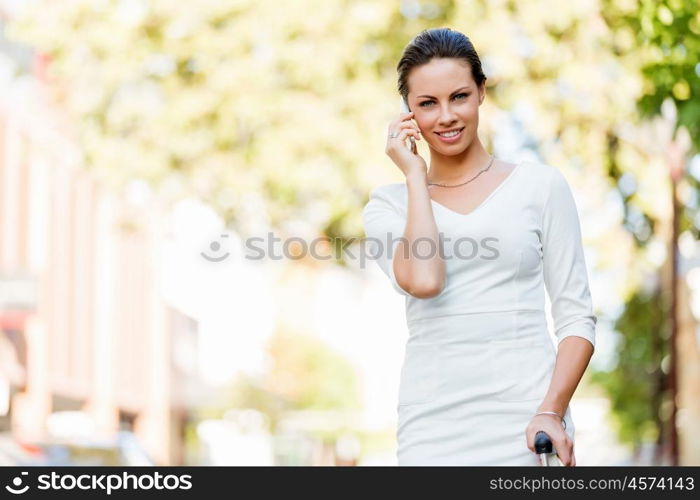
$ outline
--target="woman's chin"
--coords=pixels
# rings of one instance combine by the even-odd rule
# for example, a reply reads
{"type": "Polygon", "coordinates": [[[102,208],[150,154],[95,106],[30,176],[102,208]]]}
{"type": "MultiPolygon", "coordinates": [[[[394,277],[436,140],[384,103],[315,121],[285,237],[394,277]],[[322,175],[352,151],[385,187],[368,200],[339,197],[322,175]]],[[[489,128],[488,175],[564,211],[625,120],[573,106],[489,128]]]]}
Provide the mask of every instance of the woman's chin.
{"type": "Polygon", "coordinates": [[[462,153],[466,150],[468,150],[473,141],[469,140],[464,140],[454,144],[437,144],[434,148],[439,152],[447,156],[454,156],[462,153]]]}

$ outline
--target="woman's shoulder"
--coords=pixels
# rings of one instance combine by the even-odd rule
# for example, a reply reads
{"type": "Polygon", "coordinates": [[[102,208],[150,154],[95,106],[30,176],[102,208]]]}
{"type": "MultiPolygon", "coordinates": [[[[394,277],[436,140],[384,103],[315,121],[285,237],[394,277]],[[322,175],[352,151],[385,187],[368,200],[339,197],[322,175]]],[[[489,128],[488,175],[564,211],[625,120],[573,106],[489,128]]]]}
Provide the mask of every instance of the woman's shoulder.
{"type": "Polygon", "coordinates": [[[371,190],[366,206],[370,206],[376,203],[384,204],[388,204],[396,207],[400,206],[407,196],[407,188],[405,183],[390,183],[377,186],[371,190]]]}
{"type": "Polygon", "coordinates": [[[374,196],[395,197],[399,197],[406,192],[406,183],[398,182],[394,183],[385,184],[377,186],[371,190],[370,197],[371,198],[374,196]]]}
{"type": "MultiPolygon", "coordinates": [[[[546,199],[549,192],[560,189],[568,184],[566,178],[560,169],[548,163],[538,160],[528,159],[521,162],[521,166],[525,171],[525,175],[521,176],[521,183],[525,184],[529,184],[532,189],[529,193],[539,193],[546,199]]],[[[528,192],[523,189],[523,193],[528,192]]]]}
{"type": "Polygon", "coordinates": [[[540,182],[548,180],[559,171],[557,168],[545,162],[535,159],[528,158],[520,161],[520,165],[530,174],[528,177],[539,183],[540,182]]]}
{"type": "Polygon", "coordinates": [[[394,217],[404,213],[403,205],[407,196],[406,187],[404,183],[392,183],[378,186],[371,190],[369,198],[362,211],[362,216],[366,230],[369,234],[368,226],[377,223],[384,224],[385,222],[393,220],[394,217]],[[404,199],[402,199],[402,189],[404,199]]]}

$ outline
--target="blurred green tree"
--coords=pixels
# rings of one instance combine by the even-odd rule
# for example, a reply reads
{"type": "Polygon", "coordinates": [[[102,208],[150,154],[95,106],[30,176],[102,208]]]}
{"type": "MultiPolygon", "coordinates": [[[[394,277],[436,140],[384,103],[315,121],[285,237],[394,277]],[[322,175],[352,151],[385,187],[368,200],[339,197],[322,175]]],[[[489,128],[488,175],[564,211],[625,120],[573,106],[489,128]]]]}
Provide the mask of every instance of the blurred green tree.
{"type": "Polygon", "coordinates": [[[299,410],[339,411],[352,411],[360,409],[359,388],[355,370],[350,363],[319,340],[308,335],[279,331],[269,339],[267,351],[269,359],[268,368],[261,378],[241,374],[234,385],[232,405],[242,408],[254,408],[268,415],[273,433],[284,412],[299,410]]]}
{"type": "Polygon", "coordinates": [[[611,401],[611,405],[621,440],[633,448],[636,455],[641,451],[643,444],[658,441],[663,424],[662,394],[666,384],[666,376],[662,368],[662,362],[668,355],[669,326],[664,312],[668,305],[662,303],[663,298],[658,289],[649,294],[640,290],[626,303],[624,311],[614,324],[615,331],[620,332],[619,341],[616,351],[618,358],[617,362],[611,371],[598,371],[593,373],[591,380],[605,389],[611,401]]]}
{"type": "MultiPolygon", "coordinates": [[[[697,0],[639,0],[627,2],[603,0],[601,14],[614,34],[609,48],[623,60],[632,61],[642,75],[643,91],[637,99],[637,108],[642,119],[650,120],[665,115],[670,120],[671,134],[675,135],[680,128],[687,130],[692,146],[685,161],[700,150],[700,10],[697,0]],[[664,112],[665,105],[673,111],[664,112]]],[[[700,238],[699,211],[700,175],[685,171],[680,184],[688,187],[680,220],[680,231],[690,231],[696,239],[700,238]]]]}
{"type": "MultiPolygon", "coordinates": [[[[700,192],[700,178],[685,169],[691,154],[698,152],[700,144],[700,77],[700,11],[696,0],[639,1],[625,2],[603,0],[601,14],[614,34],[610,47],[623,61],[637,67],[643,81],[643,91],[636,101],[641,120],[662,124],[651,148],[656,148],[665,160],[666,178],[663,187],[670,186],[668,190],[669,202],[680,206],[669,221],[665,221],[666,231],[660,235],[671,242],[670,267],[676,267],[677,237],[685,230],[697,239],[700,235],[698,196],[700,192]],[[691,143],[676,164],[680,171],[672,179],[671,172],[673,157],[668,152],[682,142],[678,134],[682,128],[691,143]]],[[[608,389],[621,429],[623,439],[647,439],[652,435],[657,444],[655,461],[660,461],[665,439],[670,441],[669,448],[671,463],[675,464],[678,456],[677,439],[674,428],[676,391],[676,358],[669,344],[675,342],[676,318],[676,270],[671,270],[669,284],[660,279],[655,300],[641,300],[639,291],[626,302],[624,312],[616,325],[623,338],[617,349],[620,359],[614,371],[596,379],[608,389]],[[637,383],[631,380],[632,373],[638,375],[637,383]]],[[[609,142],[610,176],[620,182],[625,174],[618,166],[618,141],[613,137],[609,142]]],[[[634,190],[629,190],[624,199],[626,212],[639,215],[634,198],[634,190]]],[[[668,217],[657,212],[654,216],[643,215],[653,232],[655,217],[668,217]]],[[[639,245],[644,246],[649,240],[637,238],[639,245]]]]}
{"type": "Polygon", "coordinates": [[[270,393],[278,395],[294,409],[329,410],[356,410],[360,408],[356,375],[351,364],[320,341],[308,335],[279,332],[271,337],[268,350],[270,357],[271,365],[265,380],[265,387],[270,393]]]}

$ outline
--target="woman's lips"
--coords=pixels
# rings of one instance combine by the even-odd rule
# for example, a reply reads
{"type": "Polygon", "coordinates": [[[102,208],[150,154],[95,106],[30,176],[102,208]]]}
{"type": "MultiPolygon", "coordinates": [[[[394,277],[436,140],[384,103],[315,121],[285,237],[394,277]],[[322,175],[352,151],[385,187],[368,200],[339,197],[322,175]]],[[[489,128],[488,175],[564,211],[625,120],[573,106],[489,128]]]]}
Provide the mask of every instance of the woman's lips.
{"type": "Polygon", "coordinates": [[[459,133],[451,137],[445,137],[441,135],[436,132],[436,134],[442,141],[447,143],[451,143],[455,142],[460,139],[464,129],[464,127],[463,126],[459,133]]]}

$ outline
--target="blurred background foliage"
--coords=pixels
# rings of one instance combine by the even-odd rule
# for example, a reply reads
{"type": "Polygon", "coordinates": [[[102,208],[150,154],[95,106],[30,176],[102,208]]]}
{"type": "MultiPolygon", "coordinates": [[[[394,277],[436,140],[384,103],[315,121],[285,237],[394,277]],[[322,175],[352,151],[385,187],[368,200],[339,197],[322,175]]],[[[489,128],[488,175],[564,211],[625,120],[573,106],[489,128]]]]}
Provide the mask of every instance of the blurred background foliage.
{"type": "Polygon", "coordinates": [[[231,404],[235,407],[257,409],[270,417],[271,431],[275,431],[277,423],[285,412],[301,410],[328,410],[351,411],[360,409],[359,388],[355,372],[351,364],[319,340],[304,334],[280,331],[271,337],[268,347],[269,368],[261,378],[240,373],[233,385],[231,404]]]}
{"type": "MultiPolygon", "coordinates": [[[[667,141],[647,146],[666,152],[669,171],[674,160],[669,143],[674,142],[681,154],[680,163],[683,169],[677,174],[675,190],[668,190],[679,205],[678,220],[672,220],[678,229],[667,228],[664,237],[669,243],[668,254],[678,252],[677,234],[686,233],[696,240],[700,234],[700,219],[698,209],[698,194],[700,190],[700,172],[685,171],[691,155],[698,152],[700,144],[700,39],[700,10],[695,0],[642,1],[620,2],[604,0],[601,14],[613,33],[612,50],[624,64],[628,64],[642,75],[643,93],[635,99],[640,120],[648,122],[662,117],[666,123],[661,137],[667,141]]],[[[670,348],[673,310],[669,266],[676,265],[667,258],[653,286],[638,290],[626,301],[624,311],[615,324],[615,329],[622,335],[617,350],[618,360],[613,371],[595,373],[594,380],[603,386],[611,399],[621,439],[639,449],[641,443],[653,441],[658,445],[654,452],[661,453],[663,441],[668,439],[668,428],[673,425],[672,400],[678,396],[669,390],[670,348]]],[[[619,142],[615,140],[610,143],[610,176],[619,182],[625,174],[624,164],[618,156],[619,142]]],[[[645,210],[642,215],[651,228],[646,234],[653,235],[655,223],[668,214],[645,210]]],[[[638,213],[633,191],[623,197],[627,213],[638,213]]],[[[633,229],[639,247],[645,246],[652,238],[641,238],[633,229]]],[[[669,185],[674,173],[670,172],[664,185],[669,185]]],[[[666,207],[672,207],[673,198],[666,207]]]]}
{"type": "Polygon", "coordinates": [[[617,351],[617,360],[614,370],[594,372],[591,381],[603,387],[611,401],[611,405],[618,427],[620,439],[626,444],[636,446],[642,443],[657,442],[663,435],[660,431],[664,425],[662,409],[662,398],[666,385],[666,377],[661,365],[665,357],[667,365],[669,330],[664,314],[667,306],[661,302],[662,298],[658,290],[648,296],[644,291],[639,291],[626,303],[625,310],[615,323],[615,329],[622,334],[617,351]]]}
{"type": "MultiPolygon", "coordinates": [[[[203,0],[198,2],[117,0],[55,2],[36,1],[13,23],[11,34],[43,50],[56,98],[75,118],[76,134],[85,147],[86,163],[98,174],[118,186],[134,178],[146,179],[167,201],[193,194],[216,207],[230,226],[245,236],[262,226],[307,237],[324,235],[343,240],[362,236],[359,214],[371,188],[384,182],[401,182],[398,171],[383,154],[386,124],[395,117],[398,101],[395,66],[406,43],[423,28],[449,26],[468,34],[479,51],[488,80],[481,135],[487,149],[495,149],[501,123],[491,116],[506,109],[523,136],[523,147],[535,151],[545,162],[563,167],[590,204],[579,208],[590,213],[611,202],[620,209],[604,214],[595,233],[583,236],[595,255],[590,265],[611,276],[611,293],[624,298],[624,309],[616,312],[616,364],[593,377],[612,399],[621,437],[630,443],[658,439],[664,418],[662,396],[668,339],[661,262],[653,256],[668,243],[670,195],[666,150],[678,129],[691,138],[686,160],[700,146],[700,36],[700,14],[696,0],[493,1],[387,1],[303,0],[276,2],[203,0]]],[[[338,360],[301,337],[282,335],[270,347],[276,360],[265,382],[240,381],[248,388],[237,391],[271,414],[288,407],[354,407],[356,396],[338,389],[352,387],[351,372],[338,360]]],[[[700,173],[687,170],[679,180],[680,228],[698,238],[700,173]]]]}

